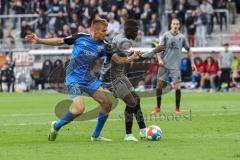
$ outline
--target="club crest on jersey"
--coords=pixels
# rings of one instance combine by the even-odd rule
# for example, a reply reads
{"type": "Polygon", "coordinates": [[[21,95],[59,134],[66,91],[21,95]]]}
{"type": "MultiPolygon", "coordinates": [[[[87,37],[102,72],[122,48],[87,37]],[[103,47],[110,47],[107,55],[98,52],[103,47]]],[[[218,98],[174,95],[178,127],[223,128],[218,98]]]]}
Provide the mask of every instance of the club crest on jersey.
{"type": "Polygon", "coordinates": [[[180,42],[181,40],[180,36],[179,38],[174,39],[176,40],[176,42],[180,42]]]}

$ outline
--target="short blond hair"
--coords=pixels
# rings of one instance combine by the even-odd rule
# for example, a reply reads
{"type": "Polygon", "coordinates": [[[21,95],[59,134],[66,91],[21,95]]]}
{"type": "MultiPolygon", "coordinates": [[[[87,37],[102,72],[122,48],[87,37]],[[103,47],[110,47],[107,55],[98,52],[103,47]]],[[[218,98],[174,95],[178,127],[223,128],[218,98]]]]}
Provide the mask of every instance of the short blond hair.
{"type": "Polygon", "coordinates": [[[91,26],[92,27],[97,24],[99,24],[99,23],[104,25],[105,26],[109,25],[108,24],[107,20],[105,19],[99,18],[97,18],[93,20],[91,26]]]}

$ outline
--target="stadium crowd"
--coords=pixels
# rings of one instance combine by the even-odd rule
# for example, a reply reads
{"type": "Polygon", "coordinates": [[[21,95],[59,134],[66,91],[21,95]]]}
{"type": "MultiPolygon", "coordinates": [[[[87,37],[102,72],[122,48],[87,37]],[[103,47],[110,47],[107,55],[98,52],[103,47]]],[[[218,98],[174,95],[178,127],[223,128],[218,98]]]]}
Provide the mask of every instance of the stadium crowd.
{"type": "MultiPolygon", "coordinates": [[[[207,35],[210,36],[214,29],[214,18],[216,19],[216,23],[219,24],[221,31],[227,24],[226,13],[222,12],[218,13],[213,11],[216,9],[227,9],[230,13],[230,20],[233,25],[235,22],[237,11],[240,12],[240,0],[160,0],[44,0],[40,1],[36,0],[0,0],[0,14],[38,14],[37,23],[33,26],[28,23],[36,19],[37,18],[21,18],[21,27],[20,38],[24,38],[28,33],[34,31],[38,33],[41,38],[52,37],[65,37],[77,32],[89,32],[90,22],[95,18],[100,16],[109,19],[108,33],[110,39],[120,31],[126,18],[138,19],[142,27],[142,34],[150,36],[158,36],[162,31],[163,16],[167,12],[168,21],[176,17],[180,19],[182,32],[187,34],[191,46],[205,46],[206,44],[207,35]],[[52,13],[58,15],[55,17],[47,16],[52,13]]],[[[0,27],[0,39],[7,38],[9,44],[14,45],[14,38],[11,33],[11,30],[17,28],[18,19],[14,18],[12,22],[12,29],[9,29],[5,36],[3,32],[4,27],[0,27]]],[[[1,26],[4,26],[5,21],[1,18],[1,26]]]]}

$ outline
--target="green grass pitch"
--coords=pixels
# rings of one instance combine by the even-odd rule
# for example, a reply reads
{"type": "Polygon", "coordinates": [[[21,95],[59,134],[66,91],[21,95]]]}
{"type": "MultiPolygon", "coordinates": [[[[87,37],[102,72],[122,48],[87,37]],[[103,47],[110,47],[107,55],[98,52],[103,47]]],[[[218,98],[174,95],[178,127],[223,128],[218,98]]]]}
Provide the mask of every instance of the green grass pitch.
{"type": "MultiPolygon", "coordinates": [[[[180,117],[173,117],[175,100],[173,92],[163,96],[163,115],[157,119],[147,119],[147,125],[155,124],[161,127],[163,131],[163,139],[158,142],[153,142],[142,140],[138,142],[124,142],[124,124],[122,119],[124,108],[122,101],[119,105],[111,114],[102,134],[107,137],[113,139],[113,142],[108,143],[100,142],[91,142],[90,137],[97,121],[75,122],[62,128],[55,142],[48,142],[47,137],[50,127],[50,122],[56,119],[54,112],[54,107],[57,102],[68,98],[68,96],[56,93],[29,93],[17,94],[0,94],[0,160],[68,160],[72,159],[91,160],[125,160],[129,159],[134,160],[198,160],[240,160],[240,93],[182,93],[182,111],[184,116],[180,117]]],[[[141,103],[144,114],[147,117],[155,104],[155,98],[142,98],[141,103]]],[[[85,103],[87,110],[97,105],[91,99],[87,98],[85,103]]],[[[139,130],[135,121],[133,133],[137,138],[139,130]]]]}

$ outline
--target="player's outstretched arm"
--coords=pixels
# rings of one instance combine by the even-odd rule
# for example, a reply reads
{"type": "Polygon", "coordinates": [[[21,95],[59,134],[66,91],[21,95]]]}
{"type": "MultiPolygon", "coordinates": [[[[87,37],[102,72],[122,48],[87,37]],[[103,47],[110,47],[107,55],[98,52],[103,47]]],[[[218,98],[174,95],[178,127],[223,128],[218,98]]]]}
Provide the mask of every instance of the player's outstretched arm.
{"type": "Polygon", "coordinates": [[[111,58],[115,63],[120,64],[129,63],[140,58],[141,54],[141,52],[140,51],[136,51],[130,56],[126,57],[122,57],[116,54],[113,54],[112,58],[111,58]]]}
{"type": "Polygon", "coordinates": [[[197,71],[197,66],[196,68],[193,58],[194,60],[194,56],[192,50],[191,52],[191,48],[190,50],[189,48],[188,55],[191,62],[191,66],[193,71],[197,71]]]}
{"type": "Polygon", "coordinates": [[[165,50],[165,49],[164,45],[160,45],[156,47],[156,48],[149,52],[145,53],[140,56],[143,58],[151,58],[157,53],[159,53],[165,50]]]}
{"type": "Polygon", "coordinates": [[[44,39],[40,39],[36,34],[32,33],[30,34],[28,34],[25,38],[26,41],[30,43],[40,44],[49,45],[56,46],[65,44],[64,43],[64,39],[62,38],[56,38],[44,39]]]}

